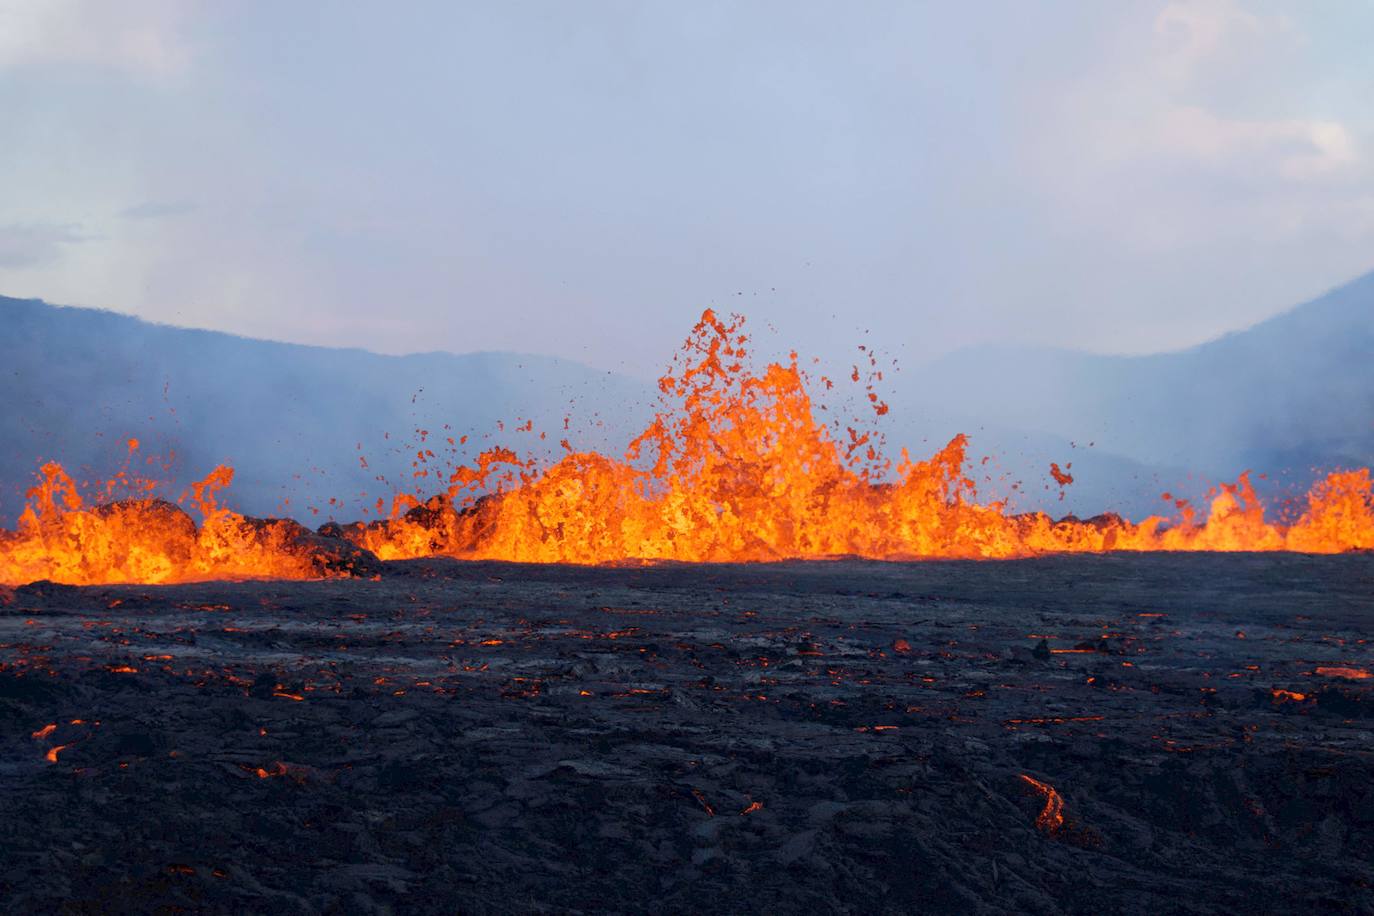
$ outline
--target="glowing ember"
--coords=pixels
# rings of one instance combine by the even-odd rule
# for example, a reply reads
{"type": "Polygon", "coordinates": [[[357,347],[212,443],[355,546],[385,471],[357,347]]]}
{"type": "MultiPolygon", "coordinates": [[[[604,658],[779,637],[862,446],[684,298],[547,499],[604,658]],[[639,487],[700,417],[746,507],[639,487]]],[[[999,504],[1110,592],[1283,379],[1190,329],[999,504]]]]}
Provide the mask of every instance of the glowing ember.
{"type": "Polygon", "coordinates": [[[1047,833],[1054,834],[1064,825],[1064,805],[1062,797],[1053,787],[1026,774],[1020,774],[1020,778],[1041,794],[1045,801],[1045,805],[1036,820],[1036,827],[1047,833]]]}
{"type": "Polygon", "coordinates": [[[1357,680],[1369,679],[1372,675],[1369,671],[1361,668],[1343,667],[1317,667],[1315,671],[1317,675],[1329,677],[1337,677],[1346,679],[1357,680]]]}
{"type": "MultiPolygon", "coordinates": [[[[217,504],[216,493],[231,482],[232,470],[222,466],[191,489],[190,501],[203,517],[199,526],[171,503],[146,496],[89,507],[60,465],[46,464],[16,531],[0,531],[0,582],[21,583],[45,579],[75,584],[191,581],[221,578],[313,578],[361,573],[358,546],[384,560],[434,556],[538,562],[609,563],[634,560],[751,561],[855,555],[877,559],[1021,557],[1048,553],[1126,550],[1290,550],[1318,553],[1374,548],[1374,492],[1368,468],[1332,473],[1308,493],[1305,511],[1290,525],[1268,522],[1246,475],[1220,489],[1202,523],[1185,504],[1182,523],[1169,527],[1161,516],[1133,522],[1113,516],[1055,521],[1043,513],[1012,515],[1001,502],[981,503],[965,470],[967,439],[960,435],[926,461],[886,460],[871,435],[851,429],[837,438],[817,420],[796,358],[752,372],[741,317],[725,320],[708,310],[693,331],[677,364],[659,383],[665,407],[620,460],[597,453],[571,453],[542,471],[507,449],[493,449],[448,475],[447,490],[421,504],[409,494],[396,495],[389,520],[342,527],[344,541],[313,535],[293,521],[248,519],[217,504]]],[[[1073,479],[1056,465],[1050,471],[1061,488],[1073,479]]]]}
{"type": "Polygon", "coordinates": [[[1074,477],[1068,471],[1072,464],[1068,464],[1062,471],[1057,462],[1051,462],[1050,469],[1051,476],[1060,487],[1068,486],[1074,482],[1074,477]]]}

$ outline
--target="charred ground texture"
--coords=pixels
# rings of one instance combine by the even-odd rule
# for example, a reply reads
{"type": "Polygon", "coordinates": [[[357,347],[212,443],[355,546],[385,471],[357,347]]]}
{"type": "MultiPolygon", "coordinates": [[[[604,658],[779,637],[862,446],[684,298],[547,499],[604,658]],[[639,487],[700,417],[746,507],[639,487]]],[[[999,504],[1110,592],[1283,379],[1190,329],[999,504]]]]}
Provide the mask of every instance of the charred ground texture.
{"type": "Polygon", "coordinates": [[[598,569],[423,561],[387,564],[379,580],[72,589],[39,583],[0,596],[0,895],[8,912],[702,912],[1161,913],[1374,912],[1374,692],[1366,634],[1374,612],[1374,556],[1095,555],[998,563],[834,563],[598,569]]]}

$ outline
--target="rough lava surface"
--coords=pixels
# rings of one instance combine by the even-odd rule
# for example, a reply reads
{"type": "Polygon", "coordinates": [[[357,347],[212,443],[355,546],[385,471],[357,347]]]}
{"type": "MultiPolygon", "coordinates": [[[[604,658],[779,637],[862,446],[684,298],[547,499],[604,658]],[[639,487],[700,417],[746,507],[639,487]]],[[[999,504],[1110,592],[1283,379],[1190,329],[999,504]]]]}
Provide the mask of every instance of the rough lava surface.
{"type": "Polygon", "coordinates": [[[378,581],[256,582],[74,588],[41,583],[0,592],[0,897],[7,912],[157,911],[314,913],[461,912],[1221,913],[1374,912],[1374,684],[1368,634],[1374,610],[1374,555],[1122,554],[995,562],[853,562],[588,568],[426,560],[384,563],[378,581]]]}

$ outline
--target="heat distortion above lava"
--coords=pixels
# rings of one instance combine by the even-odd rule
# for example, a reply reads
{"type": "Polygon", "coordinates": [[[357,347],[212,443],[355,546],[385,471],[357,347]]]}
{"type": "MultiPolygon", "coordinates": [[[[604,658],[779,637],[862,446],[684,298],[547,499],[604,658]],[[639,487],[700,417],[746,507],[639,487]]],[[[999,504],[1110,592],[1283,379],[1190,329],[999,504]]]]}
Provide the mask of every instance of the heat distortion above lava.
{"type": "MultiPolygon", "coordinates": [[[[754,369],[742,316],[723,318],[708,309],[659,383],[663,407],[621,458],[572,450],[550,467],[501,447],[482,452],[475,464],[438,473],[426,467],[425,479],[448,479],[445,491],[423,499],[407,493],[394,494],[389,518],[369,523],[329,524],[313,532],[293,520],[248,518],[223,506],[217,496],[232,481],[232,468],[219,466],[183,497],[202,518],[199,525],[177,505],[155,497],[157,483],[120,478],[86,497],[59,463],[46,463],[15,530],[0,530],[0,583],[19,584],[44,579],[68,584],[163,583],[246,578],[296,579],[374,575],[381,561],[436,556],[548,563],[600,564],[633,561],[742,562],[851,556],[887,560],[934,558],[1013,558],[1045,554],[1120,551],[1294,551],[1327,554],[1374,547],[1374,493],[1368,467],[1332,472],[1307,493],[1305,510],[1289,525],[1269,521],[1246,475],[1219,489],[1203,521],[1187,506],[1173,524],[1158,515],[1135,522],[1113,515],[1055,520],[1043,513],[1012,514],[1001,501],[980,502],[967,466],[967,438],[961,435],[923,462],[884,456],[875,436],[849,428],[839,437],[816,418],[806,376],[796,358],[754,369]],[[111,501],[119,486],[135,495],[111,501]]],[[[868,404],[879,417],[888,409],[870,389],[868,404]]],[[[420,464],[434,459],[431,451],[419,450],[420,464]]]]}

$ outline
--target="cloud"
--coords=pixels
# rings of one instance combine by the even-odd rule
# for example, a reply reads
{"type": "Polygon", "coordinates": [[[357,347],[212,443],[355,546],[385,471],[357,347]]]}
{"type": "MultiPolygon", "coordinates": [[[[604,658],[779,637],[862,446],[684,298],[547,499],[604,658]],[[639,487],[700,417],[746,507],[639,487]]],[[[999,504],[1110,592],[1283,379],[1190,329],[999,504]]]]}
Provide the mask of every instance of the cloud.
{"type": "Polygon", "coordinates": [[[1181,80],[1191,77],[1200,67],[1226,52],[1267,32],[1284,29],[1286,20],[1263,19],[1244,10],[1232,0],[1175,0],[1166,4],[1156,17],[1153,26],[1159,56],[1158,63],[1164,75],[1181,80]]]}
{"type": "MultiPolygon", "coordinates": [[[[1250,81],[1257,75],[1283,67],[1285,55],[1305,40],[1290,20],[1279,16],[1258,16],[1241,8],[1234,0],[1173,0],[1155,17],[1155,42],[1148,55],[1146,72],[1156,74],[1163,88],[1141,122],[1140,150],[1143,155],[1157,154],[1167,162],[1187,161],[1204,171],[1223,171],[1244,181],[1300,183],[1364,176],[1352,126],[1334,118],[1301,111],[1285,112],[1287,116],[1262,118],[1240,116],[1227,110],[1230,106],[1218,100],[1218,88],[1233,80],[1250,81]]],[[[1254,94],[1264,93],[1263,82],[1256,80],[1254,94]]],[[[1252,100],[1245,108],[1257,109],[1252,100]]]]}
{"type": "Polygon", "coordinates": [[[159,78],[183,72],[190,62],[190,47],[182,29],[192,5],[171,0],[122,0],[116,4],[99,0],[0,0],[0,70],[45,65],[86,65],[159,78]]]}
{"type": "Polygon", "coordinates": [[[77,227],[70,225],[32,224],[0,225],[0,268],[26,268],[49,264],[61,259],[64,245],[89,241],[90,237],[80,233],[77,227]]]}
{"type": "Polygon", "coordinates": [[[1351,129],[1339,121],[1316,118],[1268,119],[1243,119],[1223,116],[1198,105],[1161,105],[1129,128],[1117,127],[1100,148],[1119,161],[1151,161],[1166,165],[1190,167],[1201,172],[1222,173],[1230,179],[1250,182],[1282,180],[1296,183],[1357,174],[1361,162],[1351,129]]]}
{"type": "Polygon", "coordinates": [[[133,220],[143,220],[158,219],[183,215],[193,212],[198,209],[198,205],[187,201],[172,201],[166,202],[148,201],[123,210],[118,214],[121,218],[133,220]]]}
{"type": "Polygon", "coordinates": [[[1300,237],[1367,237],[1374,200],[1374,165],[1365,149],[1371,124],[1355,111],[1313,110],[1311,96],[1277,92],[1275,87],[1310,84],[1312,63],[1299,53],[1309,39],[1288,19],[1255,14],[1228,0],[1172,1],[1162,5],[1094,69],[1052,94],[1034,144],[1042,178],[1054,187],[1069,219],[1083,227],[1108,227],[1125,244],[1155,251],[1209,245],[1222,238],[1245,244],[1293,245],[1300,237]]]}

